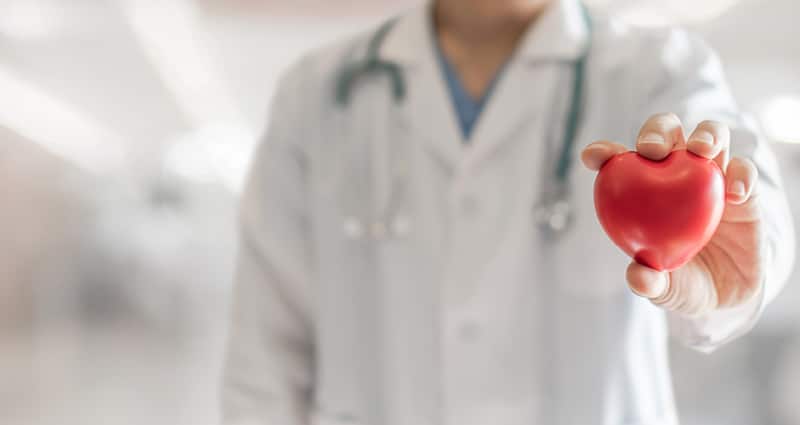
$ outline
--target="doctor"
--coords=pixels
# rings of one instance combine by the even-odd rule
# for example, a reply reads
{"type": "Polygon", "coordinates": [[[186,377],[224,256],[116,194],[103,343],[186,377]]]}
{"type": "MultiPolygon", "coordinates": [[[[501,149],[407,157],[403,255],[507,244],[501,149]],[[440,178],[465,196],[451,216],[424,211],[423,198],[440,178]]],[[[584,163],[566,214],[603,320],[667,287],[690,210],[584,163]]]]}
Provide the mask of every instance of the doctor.
{"type": "Polygon", "coordinates": [[[310,54],[285,75],[273,104],[269,132],[256,157],[241,209],[242,236],[223,395],[224,422],[228,425],[531,425],[676,425],[667,354],[667,335],[706,353],[748,331],[785,281],[793,259],[793,231],[774,158],[736,109],[717,58],[702,42],[680,30],[641,30],[585,12],[575,0],[436,0],[376,30],[310,54]],[[682,148],[717,161],[726,172],[727,204],[722,224],[710,243],[690,264],[669,274],[633,263],[611,244],[596,221],[592,200],[593,172],[612,156],[631,148],[654,160],[682,148]]]}

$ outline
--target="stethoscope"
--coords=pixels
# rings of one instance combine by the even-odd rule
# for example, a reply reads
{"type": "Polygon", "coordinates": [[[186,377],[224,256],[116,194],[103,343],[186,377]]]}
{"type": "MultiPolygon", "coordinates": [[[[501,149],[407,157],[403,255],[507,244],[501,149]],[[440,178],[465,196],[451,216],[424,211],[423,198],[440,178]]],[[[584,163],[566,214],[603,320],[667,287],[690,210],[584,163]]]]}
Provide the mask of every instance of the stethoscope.
{"type": "MultiPolygon", "coordinates": [[[[573,156],[578,129],[582,118],[584,98],[584,83],[590,44],[588,42],[579,58],[574,61],[571,85],[571,100],[568,106],[561,146],[556,165],[552,171],[552,176],[544,186],[538,199],[533,208],[534,219],[546,238],[553,239],[565,233],[572,226],[575,214],[571,200],[569,176],[573,162],[573,156]]],[[[342,70],[336,82],[336,104],[342,107],[347,107],[357,82],[361,79],[373,75],[385,74],[389,78],[393,100],[397,104],[402,103],[406,95],[406,85],[400,66],[394,63],[380,58],[379,51],[385,38],[397,20],[393,19],[381,25],[368,42],[366,52],[362,59],[351,63],[342,70]]],[[[343,224],[343,232],[349,239],[360,239],[368,237],[374,240],[403,237],[409,233],[411,226],[410,220],[397,204],[396,197],[392,195],[389,208],[377,217],[360,217],[355,213],[346,215],[343,224]]],[[[582,13],[586,27],[590,34],[587,40],[591,39],[591,20],[585,7],[582,13]]],[[[406,184],[401,178],[399,184],[406,184]]]]}

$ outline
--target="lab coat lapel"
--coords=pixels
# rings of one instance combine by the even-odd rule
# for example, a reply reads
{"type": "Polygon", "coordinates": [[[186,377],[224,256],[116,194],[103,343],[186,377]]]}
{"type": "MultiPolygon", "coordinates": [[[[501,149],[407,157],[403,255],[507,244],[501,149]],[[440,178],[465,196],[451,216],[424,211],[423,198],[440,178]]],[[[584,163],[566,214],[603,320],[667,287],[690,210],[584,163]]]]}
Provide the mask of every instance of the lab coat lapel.
{"type": "Polygon", "coordinates": [[[427,145],[442,161],[451,166],[461,163],[466,166],[487,157],[504,141],[524,139],[515,135],[548,112],[548,106],[563,92],[563,96],[571,96],[568,85],[561,84],[560,72],[542,72],[548,67],[562,65],[563,72],[572,71],[568,64],[573,63],[584,53],[589,35],[579,0],[555,0],[524,36],[517,51],[508,64],[474,131],[469,149],[465,149],[456,114],[436,56],[430,5],[420,6],[400,19],[387,37],[379,53],[381,59],[397,64],[401,67],[407,87],[407,96],[400,110],[402,119],[412,131],[414,136],[425,139],[427,145]]]}
{"type": "Polygon", "coordinates": [[[556,107],[562,99],[571,97],[569,81],[572,77],[563,74],[573,72],[572,65],[585,51],[589,34],[583,18],[580,4],[575,0],[558,0],[549,6],[539,19],[524,36],[517,50],[507,65],[476,126],[467,160],[471,163],[476,163],[487,157],[502,144],[509,141],[529,141],[530,137],[519,137],[520,132],[542,138],[551,125],[534,125],[546,117],[547,121],[560,121],[550,115],[561,109],[556,107]],[[534,132],[524,130],[529,127],[541,130],[534,132]]]}
{"type": "Polygon", "coordinates": [[[455,166],[462,156],[462,137],[453,105],[436,57],[431,23],[430,6],[424,5],[403,16],[388,35],[379,53],[382,59],[400,65],[407,85],[406,97],[400,108],[401,118],[414,136],[423,139],[426,146],[437,158],[450,167],[455,166]]]}

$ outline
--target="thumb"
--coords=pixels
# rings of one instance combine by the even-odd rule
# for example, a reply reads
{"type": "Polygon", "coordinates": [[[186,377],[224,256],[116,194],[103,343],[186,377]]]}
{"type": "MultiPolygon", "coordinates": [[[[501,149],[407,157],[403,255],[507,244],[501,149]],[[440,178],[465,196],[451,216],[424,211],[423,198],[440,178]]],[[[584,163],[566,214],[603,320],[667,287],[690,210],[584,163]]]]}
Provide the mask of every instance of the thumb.
{"type": "Polygon", "coordinates": [[[629,265],[626,275],[631,290],[638,295],[648,299],[654,304],[668,311],[690,316],[696,316],[704,314],[716,308],[718,301],[717,292],[710,273],[701,265],[694,261],[673,272],[660,272],[634,262],[629,265]]]}

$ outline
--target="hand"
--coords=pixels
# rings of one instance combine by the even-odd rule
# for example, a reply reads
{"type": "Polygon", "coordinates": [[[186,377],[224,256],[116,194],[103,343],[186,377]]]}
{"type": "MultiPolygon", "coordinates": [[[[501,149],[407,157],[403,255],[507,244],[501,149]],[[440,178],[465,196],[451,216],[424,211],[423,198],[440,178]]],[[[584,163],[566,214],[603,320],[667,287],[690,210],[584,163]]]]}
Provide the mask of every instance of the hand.
{"type": "MultiPolygon", "coordinates": [[[[718,308],[738,306],[758,295],[762,288],[764,260],[760,215],[756,201],[757,169],[750,160],[742,158],[729,159],[730,131],[724,124],[708,121],[701,122],[691,135],[685,140],[682,124],[675,114],[659,114],[648,119],[640,131],[636,146],[637,153],[653,160],[664,159],[672,150],[686,149],[698,155],[714,160],[725,173],[726,204],[719,227],[707,245],[686,265],[671,272],[660,272],[634,262],[628,266],[626,277],[631,290],[638,295],[649,299],[655,304],[667,310],[690,316],[702,315],[718,308]]],[[[628,151],[624,145],[607,141],[598,141],[587,146],[582,153],[582,161],[587,168],[597,171],[610,157],[628,151]]]]}

